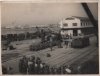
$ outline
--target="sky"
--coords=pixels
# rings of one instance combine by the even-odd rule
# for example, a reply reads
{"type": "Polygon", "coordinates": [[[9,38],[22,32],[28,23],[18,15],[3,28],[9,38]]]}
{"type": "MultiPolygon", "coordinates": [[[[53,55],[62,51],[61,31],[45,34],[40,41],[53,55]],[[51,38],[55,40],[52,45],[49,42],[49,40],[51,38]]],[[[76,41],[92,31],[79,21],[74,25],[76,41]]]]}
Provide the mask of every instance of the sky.
{"type": "MultiPolygon", "coordinates": [[[[10,26],[14,25],[12,26],[22,25],[20,26],[27,25],[40,25],[55,24],[59,23],[62,19],[72,16],[74,16],[87,17],[87,16],[83,8],[80,3],[2,3],[1,8],[1,25],[4,26],[10,26]]],[[[97,3],[90,3],[88,4],[96,20],[97,18],[98,20],[98,7],[97,3]]]]}

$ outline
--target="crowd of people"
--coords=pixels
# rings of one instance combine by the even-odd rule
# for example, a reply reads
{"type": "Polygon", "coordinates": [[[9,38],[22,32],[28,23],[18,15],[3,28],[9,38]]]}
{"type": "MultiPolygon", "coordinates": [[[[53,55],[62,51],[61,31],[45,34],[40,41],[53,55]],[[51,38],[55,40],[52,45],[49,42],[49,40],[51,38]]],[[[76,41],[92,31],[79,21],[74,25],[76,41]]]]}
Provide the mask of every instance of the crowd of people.
{"type": "Polygon", "coordinates": [[[43,63],[39,57],[32,56],[28,58],[29,57],[23,56],[19,61],[19,72],[22,74],[72,74],[73,72],[72,73],[72,68],[69,66],[53,67],[52,67],[48,65],[45,63],[43,63]]]}
{"type": "MultiPolygon", "coordinates": [[[[40,74],[38,75],[45,75],[43,74],[47,75],[51,75],[49,74],[53,75],[62,74],[60,75],[67,74],[97,74],[99,72],[98,67],[99,65],[97,61],[91,61],[91,60],[86,62],[82,65],[76,67],[71,65],[66,65],[68,66],[65,65],[57,67],[58,66],[51,66],[43,62],[42,61],[39,57],[32,56],[28,57],[24,56],[19,60],[19,68],[18,66],[19,70],[18,68],[19,74],[27,75],[26,74],[36,75],[40,74]],[[92,66],[93,69],[91,69],[92,66]]],[[[9,67],[2,65],[2,73],[5,74],[13,74],[14,72],[13,71],[14,69],[12,67],[8,66],[9,67]]]]}

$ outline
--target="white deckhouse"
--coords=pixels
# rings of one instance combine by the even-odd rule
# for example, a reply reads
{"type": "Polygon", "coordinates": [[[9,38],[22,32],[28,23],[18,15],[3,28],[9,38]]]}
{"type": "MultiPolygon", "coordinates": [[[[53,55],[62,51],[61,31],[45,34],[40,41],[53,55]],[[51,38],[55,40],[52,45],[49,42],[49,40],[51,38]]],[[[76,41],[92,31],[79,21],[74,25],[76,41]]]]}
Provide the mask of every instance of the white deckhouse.
{"type": "Polygon", "coordinates": [[[70,36],[76,36],[87,35],[92,34],[94,30],[93,31],[93,26],[90,20],[88,19],[90,18],[83,17],[79,17],[74,16],[67,18],[63,20],[60,22],[61,34],[63,36],[67,36],[65,35],[70,36]]]}

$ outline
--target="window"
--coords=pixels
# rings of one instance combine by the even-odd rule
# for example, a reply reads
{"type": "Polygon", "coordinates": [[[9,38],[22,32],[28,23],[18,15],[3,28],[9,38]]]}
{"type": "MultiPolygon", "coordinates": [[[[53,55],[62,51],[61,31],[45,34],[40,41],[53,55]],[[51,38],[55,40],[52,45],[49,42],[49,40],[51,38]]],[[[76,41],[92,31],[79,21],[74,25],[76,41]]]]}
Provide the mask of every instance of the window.
{"type": "Polygon", "coordinates": [[[86,21],[86,25],[87,27],[87,23],[86,21]]]}
{"type": "Polygon", "coordinates": [[[73,26],[77,26],[77,23],[73,23],[73,26]]]}
{"type": "Polygon", "coordinates": [[[66,18],[66,20],[74,20],[74,18],[66,18]]]}
{"type": "Polygon", "coordinates": [[[86,21],[86,25],[87,27],[87,23],[86,21]]]}
{"type": "Polygon", "coordinates": [[[84,21],[83,24],[84,27],[86,25],[84,21]]]}
{"type": "Polygon", "coordinates": [[[81,23],[81,27],[83,24],[84,23],[81,23]]]}
{"type": "Polygon", "coordinates": [[[64,24],[62,25],[64,26],[68,26],[68,24],[66,23],[64,24]]]}

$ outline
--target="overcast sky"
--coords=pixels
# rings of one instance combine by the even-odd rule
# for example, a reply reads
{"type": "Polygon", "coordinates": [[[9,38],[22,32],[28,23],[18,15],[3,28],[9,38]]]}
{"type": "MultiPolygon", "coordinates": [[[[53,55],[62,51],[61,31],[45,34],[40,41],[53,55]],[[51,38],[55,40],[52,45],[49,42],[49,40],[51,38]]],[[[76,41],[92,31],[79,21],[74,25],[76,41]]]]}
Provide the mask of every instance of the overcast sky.
{"type": "MultiPolygon", "coordinates": [[[[1,9],[2,13],[1,16],[2,26],[12,25],[16,26],[14,25],[31,25],[46,24],[56,24],[58,23],[63,19],[70,16],[76,16],[87,17],[87,16],[83,8],[80,3],[2,3],[2,7],[1,9]]],[[[98,8],[97,3],[91,3],[89,4],[91,11],[92,9],[93,16],[94,14],[95,19],[98,19],[98,10],[97,10],[98,8]]]]}

